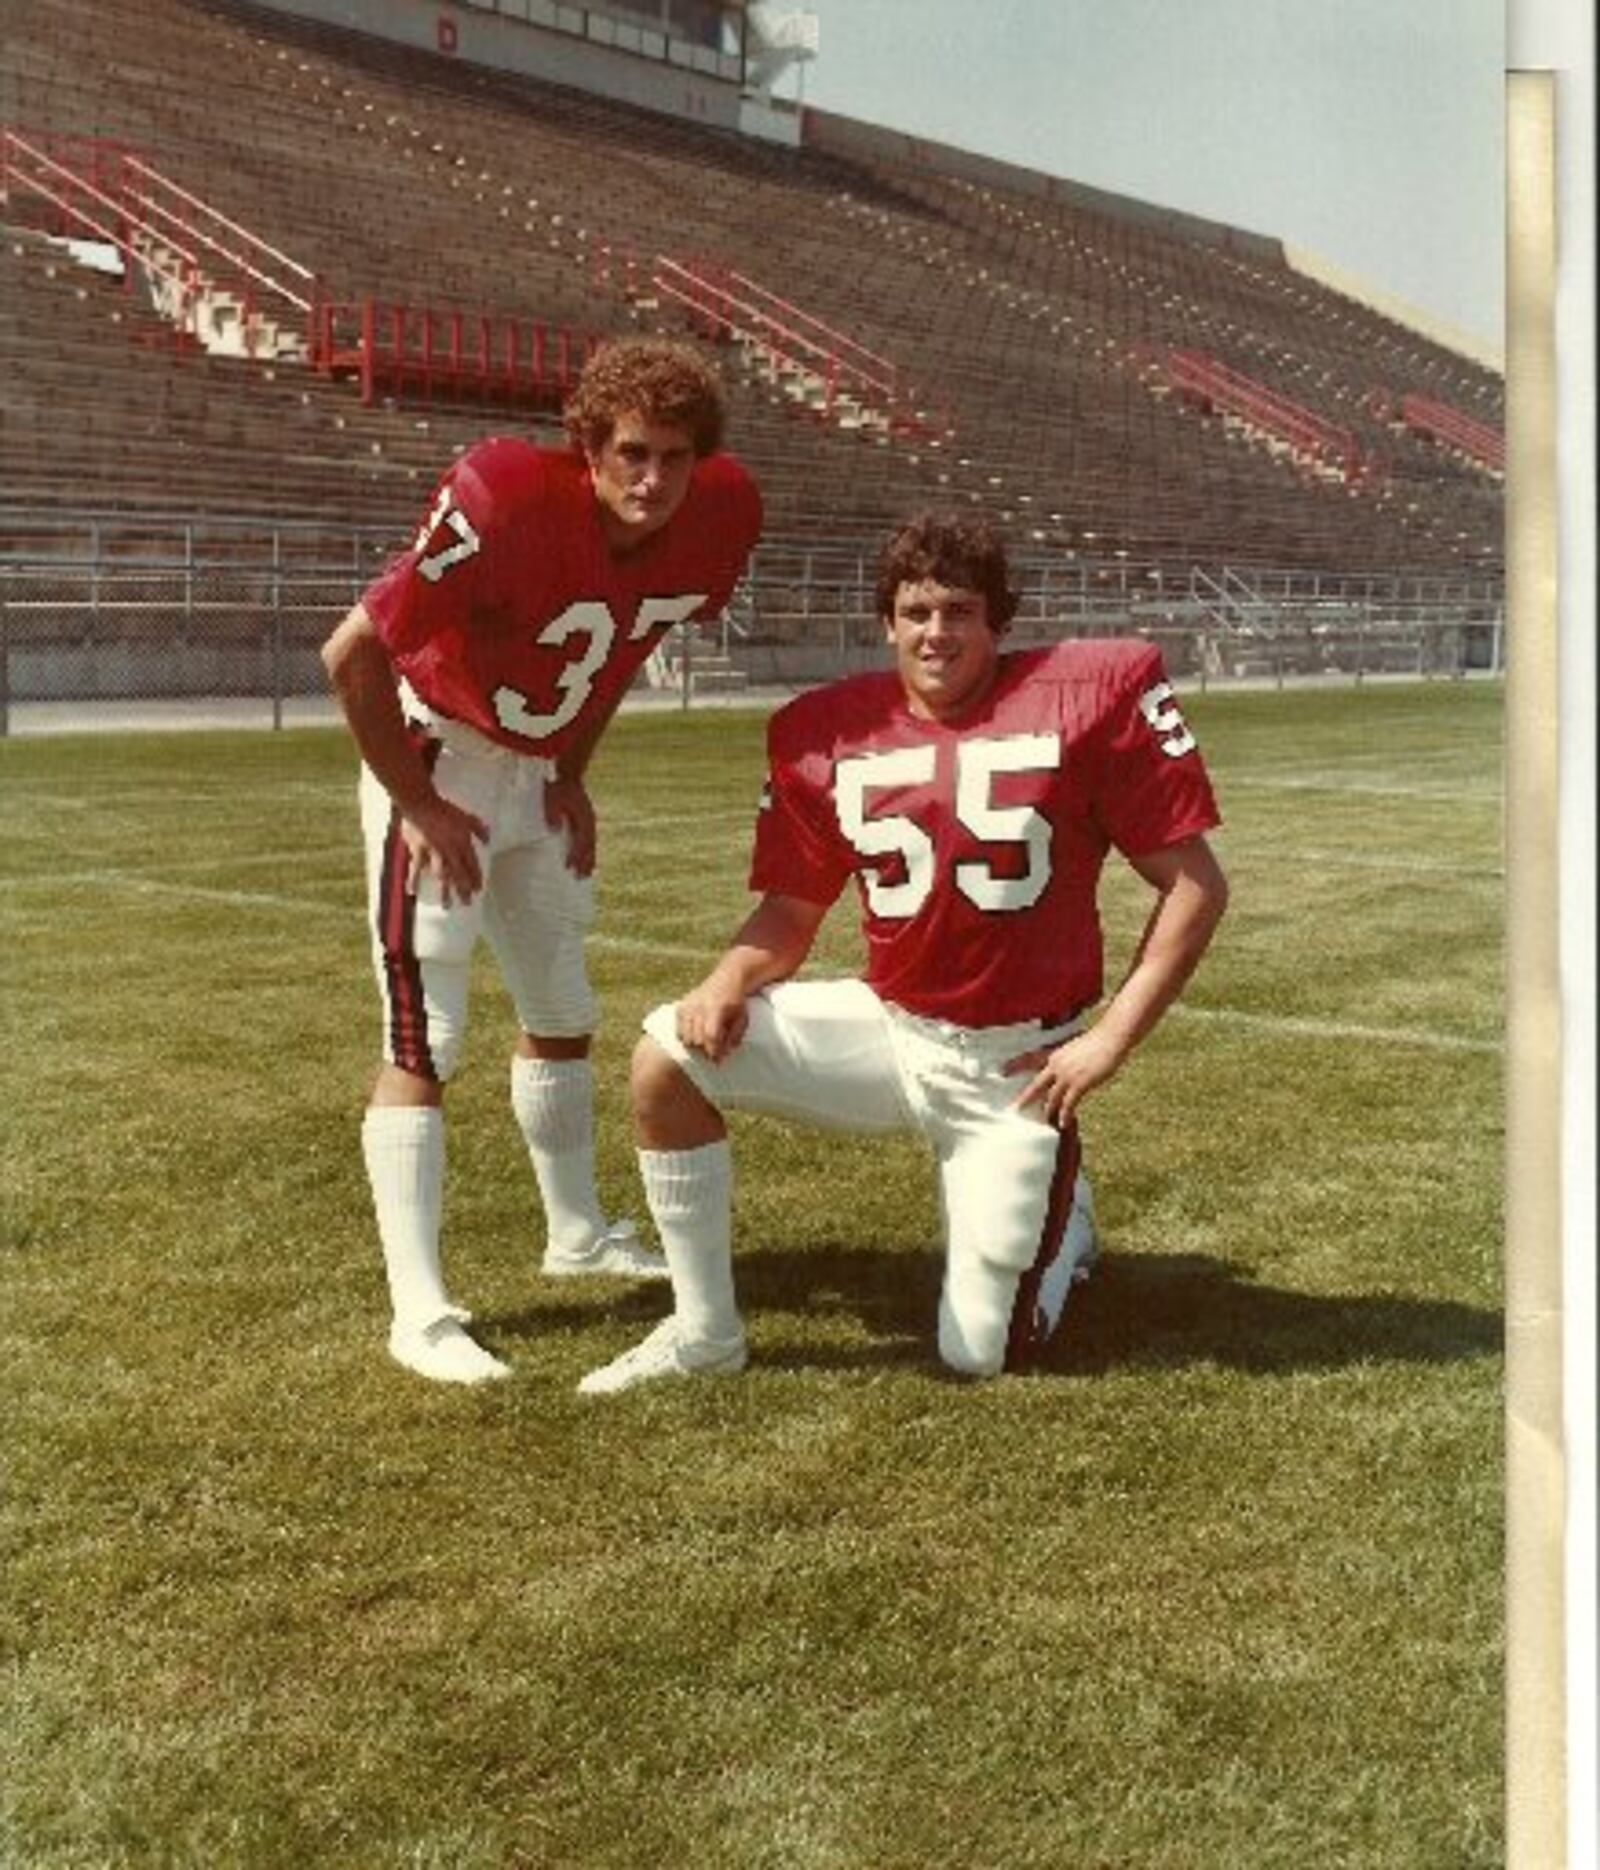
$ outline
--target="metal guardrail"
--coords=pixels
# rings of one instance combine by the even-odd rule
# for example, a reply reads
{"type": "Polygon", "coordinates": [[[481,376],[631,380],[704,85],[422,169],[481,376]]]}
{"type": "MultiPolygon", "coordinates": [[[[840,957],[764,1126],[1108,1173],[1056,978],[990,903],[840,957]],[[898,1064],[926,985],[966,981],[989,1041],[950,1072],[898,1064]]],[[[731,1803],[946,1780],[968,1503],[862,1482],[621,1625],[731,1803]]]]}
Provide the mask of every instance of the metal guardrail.
{"type": "MultiPolygon", "coordinates": [[[[110,514],[67,515],[0,507],[0,733],[7,731],[11,703],[259,697],[280,726],[285,700],[327,692],[318,647],[402,539],[384,529],[223,520],[165,521],[110,514]]],[[[1020,644],[1083,635],[1138,635],[1161,644],[1173,676],[1201,686],[1222,680],[1364,679],[1385,673],[1451,677],[1503,669],[1504,596],[1498,580],[1426,574],[1381,576],[1232,567],[1196,568],[1182,581],[1132,562],[1018,555],[1012,569],[1021,600],[1012,639],[1020,644]]],[[[747,683],[802,687],[853,668],[882,664],[881,632],[873,615],[874,556],[865,549],[805,547],[776,542],[760,546],[722,621],[720,651],[747,683]]],[[[694,680],[692,658],[663,660],[694,680]]]]}

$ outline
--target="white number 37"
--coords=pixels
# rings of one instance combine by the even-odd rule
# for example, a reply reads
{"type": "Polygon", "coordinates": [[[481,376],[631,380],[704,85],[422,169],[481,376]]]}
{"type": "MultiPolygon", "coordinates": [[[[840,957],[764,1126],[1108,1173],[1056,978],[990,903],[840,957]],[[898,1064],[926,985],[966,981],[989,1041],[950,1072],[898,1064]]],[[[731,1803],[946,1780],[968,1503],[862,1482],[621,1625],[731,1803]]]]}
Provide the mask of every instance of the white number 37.
{"type": "Polygon", "coordinates": [[[417,556],[416,571],[431,583],[436,583],[449,567],[475,554],[480,549],[480,539],[464,512],[453,503],[450,487],[440,489],[434,508],[419,531],[412,550],[417,556]],[[425,549],[442,527],[448,530],[449,540],[437,551],[425,555],[425,549]]]}

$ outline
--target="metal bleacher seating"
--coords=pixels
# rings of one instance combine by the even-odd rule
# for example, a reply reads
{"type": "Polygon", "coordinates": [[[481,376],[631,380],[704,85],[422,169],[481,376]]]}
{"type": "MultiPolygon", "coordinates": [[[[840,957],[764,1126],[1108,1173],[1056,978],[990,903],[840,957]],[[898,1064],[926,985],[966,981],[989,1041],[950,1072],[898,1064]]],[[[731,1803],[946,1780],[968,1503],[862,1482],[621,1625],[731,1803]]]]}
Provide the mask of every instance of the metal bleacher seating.
{"type": "MultiPolygon", "coordinates": [[[[735,343],[726,346],[735,446],[762,479],[772,539],[838,545],[874,540],[890,518],[927,502],[970,502],[1003,517],[1021,542],[1084,559],[1119,558],[1174,574],[1193,564],[1495,570],[1502,552],[1498,479],[1385,418],[1372,381],[1425,391],[1489,425],[1502,420],[1498,378],[1274,263],[1162,225],[893,165],[776,147],[224,0],[57,0],[14,10],[7,110],[24,125],[127,140],[188,187],[316,272],[330,294],[516,312],[600,334],[686,323],[647,283],[653,256],[715,257],[887,358],[926,396],[922,433],[897,439],[808,419],[735,343]],[[1187,406],[1142,359],[1176,346],[1202,347],[1270,389],[1346,426],[1386,467],[1370,486],[1313,473],[1222,413],[1187,406]]],[[[174,348],[156,315],[110,281],[83,274],[36,238],[13,230],[6,242],[0,362],[13,386],[0,459],[12,501],[408,525],[448,455],[488,429],[551,433],[550,418],[461,398],[359,400],[348,386],[291,363],[210,357],[174,348]]]]}

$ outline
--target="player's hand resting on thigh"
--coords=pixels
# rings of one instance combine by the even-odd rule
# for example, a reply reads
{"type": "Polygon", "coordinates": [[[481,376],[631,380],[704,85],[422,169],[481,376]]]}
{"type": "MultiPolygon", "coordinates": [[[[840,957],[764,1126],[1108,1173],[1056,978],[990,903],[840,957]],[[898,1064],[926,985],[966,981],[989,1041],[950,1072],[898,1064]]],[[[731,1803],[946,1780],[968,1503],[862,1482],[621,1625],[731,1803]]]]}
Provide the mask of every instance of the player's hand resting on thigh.
{"type": "Polygon", "coordinates": [[[594,806],[581,779],[553,776],[546,781],[544,807],[547,822],[555,829],[565,829],[568,841],[567,862],[572,872],[580,878],[591,875],[595,866],[597,850],[597,824],[594,806]]]}
{"type": "Polygon", "coordinates": [[[1082,1098],[1114,1075],[1124,1060],[1125,1051],[1098,1028],[1092,1028],[1053,1048],[1040,1048],[1011,1059],[1003,1068],[1007,1075],[1033,1074],[1014,1102],[1022,1109],[1037,1105],[1042,1118],[1058,1128],[1071,1121],[1082,1098]]]}
{"type": "Polygon", "coordinates": [[[480,818],[438,795],[402,814],[401,830],[410,858],[406,888],[414,895],[426,874],[438,878],[442,903],[448,907],[454,899],[469,903],[482,886],[482,867],[476,845],[488,839],[488,825],[480,818]]]}

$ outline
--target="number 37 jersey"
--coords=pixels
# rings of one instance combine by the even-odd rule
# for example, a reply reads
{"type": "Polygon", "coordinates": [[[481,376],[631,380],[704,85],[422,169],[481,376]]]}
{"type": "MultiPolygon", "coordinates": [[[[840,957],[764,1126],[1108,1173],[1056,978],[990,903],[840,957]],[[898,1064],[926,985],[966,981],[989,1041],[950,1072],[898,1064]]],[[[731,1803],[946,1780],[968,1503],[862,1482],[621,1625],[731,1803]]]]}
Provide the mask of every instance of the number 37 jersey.
{"type": "Polygon", "coordinates": [[[1205,764],[1172,696],[1157,648],[1135,640],[1073,641],[1000,657],[995,684],[972,714],[951,725],[911,715],[896,673],[864,674],[800,696],[769,723],[769,781],[757,825],[751,887],[831,904],[852,876],[860,893],[868,957],[866,978],[882,998],[920,1015],[978,1027],[1067,1015],[1095,1002],[1102,992],[1103,945],[1097,903],[1098,876],[1111,847],[1135,858],[1207,831],[1220,822],[1205,764]]]}
{"type": "Polygon", "coordinates": [[[608,551],[588,467],[578,452],[540,449],[515,438],[495,438],[470,449],[448,472],[411,548],[394,559],[363,595],[362,603],[398,670],[426,704],[520,752],[551,758],[599,712],[608,713],[671,624],[715,617],[725,606],[760,531],[761,505],[754,483],[738,463],[723,453],[697,461],[684,502],[664,528],[622,558],[608,551]]]}

